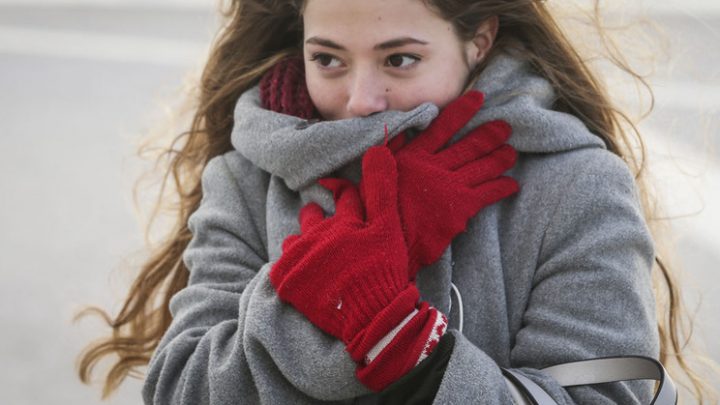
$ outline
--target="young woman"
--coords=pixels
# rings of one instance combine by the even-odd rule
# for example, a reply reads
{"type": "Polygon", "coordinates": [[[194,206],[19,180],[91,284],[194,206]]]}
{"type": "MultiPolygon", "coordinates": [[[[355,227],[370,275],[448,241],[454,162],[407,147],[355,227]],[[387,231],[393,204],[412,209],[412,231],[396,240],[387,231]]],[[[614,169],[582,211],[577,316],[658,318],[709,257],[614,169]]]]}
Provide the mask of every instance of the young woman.
{"type": "Polygon", "coordinates": [[[558,27],[543,2],[528,0],[392,0],[302,0],[293,1],[234,1],[203,75],[198,109],[183,148],[175,155],[172,166],[181,202],[177,227],[143,269],[114,325],[115,336],[84,354],[81,375],[86,380],[90,366],[107,353],[121,356],[108,378],[107,395],[133,367],[149,364],[142,395],[147,404],[252,403],[512,403],[511,394],[500,368],[515,368],[560,403],[650,403],[654,385],[641,381],[566,388],[538,369],[565,362],[605,356],[638,355],[662,359],[679,355],[675,303],[669,306],[670,325],[659,329],[652,283],[653,272],[663,275],[674,298],[675,285],[656,255],[644,211],[647,194],[638,175],[642,164],[630,151],[631,140],[610,100],[558,27]]]}

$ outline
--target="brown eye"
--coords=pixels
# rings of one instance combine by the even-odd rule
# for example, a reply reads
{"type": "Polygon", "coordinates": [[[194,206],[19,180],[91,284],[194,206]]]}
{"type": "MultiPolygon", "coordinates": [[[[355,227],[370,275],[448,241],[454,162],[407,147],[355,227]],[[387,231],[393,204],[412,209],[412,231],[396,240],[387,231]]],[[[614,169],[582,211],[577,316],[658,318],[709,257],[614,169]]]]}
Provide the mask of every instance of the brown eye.
{"type": "Polygon", "coordinates": [[[329,55],[325,55],[319,55],[317,58],[318,62],[323,66],[329,66],[332,62],[333,58],[329,55]]]}
{"type": "Polygon", "coordinates": [[[333,56],[329,54],[321,53],[313,54],[310,60],[313,61],[319,65],[324,68],[332,68],[339,67],[341,64],[340,60],[333,56]]]}
{"type": "Polygon", "coordinates": [[[389,66],[399,68],[403,68],[410,67],[421,59],[413,55],[401,54],[395,54],[388,57],[386,61],[386,65],[389,66]]]}

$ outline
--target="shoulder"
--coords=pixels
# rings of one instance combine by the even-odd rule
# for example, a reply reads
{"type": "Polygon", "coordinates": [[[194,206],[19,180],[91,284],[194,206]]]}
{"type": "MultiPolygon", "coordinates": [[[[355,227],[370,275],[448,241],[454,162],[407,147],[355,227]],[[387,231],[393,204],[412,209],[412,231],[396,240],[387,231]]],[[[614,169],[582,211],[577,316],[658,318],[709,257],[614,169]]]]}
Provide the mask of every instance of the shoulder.
{"type": "Polygon", "coordinates": [[[259,227],[260,223],[264,223],[264,219],[269,181],[270,176],[251,163],[236,151],[233,150],[211,158],[204,167],[201,176],[202,198],[198,208],[189,219],[191,229],[200,226],[205,222],[222,222],[227,225],[245,221],[256,222],[255,227],[259,227]]]}
{"type": "Polygon", "coordinates": [[[541,184],[542,191],[537,191],[529,206],[543,206],[544,226],[542,231],[541,256],[546,258],[558,253],[567,254],[571,246],[580,246],[576,250],[586,258],[598,249],[618,255],[634,256],[639,254],[643,261],[649,261],[653,256],[653,241],[643,211],[639,191],[633,174],[628,165],[618,156],[604,149],[588,148],[558,154],[535,164],[535,187],[541,184]]]}
{"type": "Polygon", "coordinates": [[[188,227],[193,235],[194,239],[185,255],[190,261],[198,253],[202,258],[208,252],[228,246],[232,246],[236,249],[250,247],[259,263],[267,257],[265,223],[266,202],[269,176],[250,163],[236,151],[230,151],[210,159],[203,169],[201,182],[202,194],[200,204],[188,219],[188,227]]]}
{"type": "Polygon", "coordinates": [[[223,154],[211,158],[207,163],[202,172],[202,180],[203,194],[234,194],[264,196],[267,192],[270,175],[253,164],[234,149],[223,154]]]}
{"type": "Polygon", "coordinates": [[[568,242],[568,238],[591,238],[601,234],[614,237],[620,235],[637,237],[643,243],[643,251],[648,246],[650,238],[641,203],[639,191],[633,174],[628,165],[618,156],[604,149],[595,147],[557,153],[519,155],[517,166],[510,175],[519,181],[520,191],[505,212],[509,230],[515,234],[522,233],[522,238],[534,241],[541,251],[555,246],[561,250],[568,242]]]}
{"type": "Polygon", "coordinates": [[[565,159],[569,168],[574,174],[569,184],[582,189],[582,182],[588,182],[592,184],[602,183],[631,190],[635,189],[635,179],[627,163],[619,156],[605,149],[595,148],[588,148],[566,153],[565,159]]]}
{"type": "Polygon", "coordinates": [[[553,202],[553,207],[561,202],[588,202],[592,200],[601,200],[606,197],[622,197],[628,204],[639,205],[638,190],[634,175],[624,160],[608,150],[596,147],[589,147],[564,152],[547,154],[520,154],[516,168],[512,174],[520,183],[522,192],[529,200],[540,200],[546,203],[553,202]]]}

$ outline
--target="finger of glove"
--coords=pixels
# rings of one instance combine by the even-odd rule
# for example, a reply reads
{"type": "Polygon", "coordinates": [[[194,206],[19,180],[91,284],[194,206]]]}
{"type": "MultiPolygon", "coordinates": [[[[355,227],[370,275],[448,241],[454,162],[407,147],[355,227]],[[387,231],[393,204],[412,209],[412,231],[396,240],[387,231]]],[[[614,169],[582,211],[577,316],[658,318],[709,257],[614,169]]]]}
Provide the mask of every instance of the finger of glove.
{"type": "Polygon", "coordinates": [[[419,135],[405,148],[409,150],[422,150],[430,153],[434,153],[447,143],[450,138],[467,124],[467,123],[481,107],[484,101],[484,97],[483,93],[476,91],[470,91],[447,105],[436,118],[432,122],[428,128],[419,135]]]}
{"type": "Polygon", "coordinates": [[[282,252],[286,252],[290,250],[290,249],[297,241],[300,237],[300,235],[292,234],[288,236],[287,236],[285,240],[283,241],[282,246],[282,252]]]}
{"type": "Polygon", "coordinates": [[[396,162],[390,150],[386,147],[377,147],[372,147],[365,153],[362,163],[362,187],[365,204],[366,213],[368,222],[371,222],[385,215],[389,215],[389,219],[396,219],[399,224],[397,188],[397,182],[398,176],[396,162]]]}
{"type": "Polygon", "coordinates": [[[269,274],[271,283],[277,291],[279,296],[286,277],[293,269],[299,258],[298,253],[300,252],[296,248],[297,244],[301,243],[302,239],[297,235],[290,235],[284,240],[282,245],[283,253],[273,265],[269,274]]]}
{"type": "Polygon", "coordinates": [[[500,178],[483,183],[482,185],[473,189],[473,201],[477,204],[475,208],[478,211],[484,207],[491,205],[513,195],[519,191],[519,185],[515,179],[507,176],[502,176],[500,178]]]}
{"type": "Polygon", "coordinates": [[[325,188],[333,192],[335,207],[335,216],[350,216],[357,219],[363,219],[364,209],[357,187],[350,181],[346,179],[332,178],[325,178],[317,181],[325,188]]]}
{"type": "Polygon", "coordinates": [[[323,210],[317,203],[311,202],[301,208],[299,215],[299,221],[302,234],[308,233],[310,229],[325,219],[325,215],[323,210]]]}
{"type": "Polygon", "coordinates": [[[482,158],[466,165],[455,172],[456,177],[464,184],[468,186],[475,186],[498,177],[510,169],[515,165],[517,158],[517,154],[515,150],[512,146],[506,144],[482,158]]]}
{"type": "Polygon", "coordinates": [[[291,234],[282,242],[282,254],[278,261],[273,266],[270,272],[270,280],[275,289],[279,291],[289,271],[293,268],[291,264],[295,262],[295,255],[292,251],[292,249],[297,242],[301,240],[299,235],[291,234]]]}
{"type": "Polygon", "coordinates": [[[475,160],[484,156],[498,148],[509,139],[512,130],[509,124],[504,121],[499,120],[486,123],[475,129],[458,141],[437,154],[437,162],[447,169],[455,170],[475,160]]]}
{"type": "Polygon", "coordinates": [[[389,141],[387,146],[391,151],[394,154],[398,152],[405,144],[407,139],[406,133],[404,132],[399,134],[389,141]]]}
{"type": "Polygon", "coordinates": [[[269,273],[269,277],[271,284],[277,292],[281,287],[284,279],[287,272],[280,263],[275,263],[271,269],[269,273]]]}

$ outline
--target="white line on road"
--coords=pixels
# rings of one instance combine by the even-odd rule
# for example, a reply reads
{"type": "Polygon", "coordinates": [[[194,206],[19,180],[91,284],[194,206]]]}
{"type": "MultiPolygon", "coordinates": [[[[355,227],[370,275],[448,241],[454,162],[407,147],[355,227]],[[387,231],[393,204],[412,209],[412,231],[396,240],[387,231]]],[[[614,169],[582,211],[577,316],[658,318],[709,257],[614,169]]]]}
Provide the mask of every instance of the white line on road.
{"type": "MultiPolygon", "coordinates": [[[[206,55],[209,44],[190,41],[185,41],[139,36],[112,34],[97,32],[43,29],[8,26],[0,26],[0,54],[5,53],[77,58],[123,62],[130,62],[177,67],[190,67],[201,62],[206,55]]],[[[652,84],[658,106],[710,112],[720,111],[720,83],[712,84],[687,81],[659,81],[652,84]]]]}
{"type": "Polygon", "coordinates": [[[47,7],[71,7],[84,6],[96,8],[104,8],[108,9],[119,8],[138,7],[178,9],[198,9],[211,10],[216,7],[215,1],[207,0],[0,0],[0,6],[47,7]]]}
{"type": "Polygon", "coordinates": [[[135,62],[177,67],[189,67],[199,62],[206,56],[208,44],[193,42],[157,38],[83,31],[53,30],[4,26],[0,26],[0,53],[22,54],[104,60],[123,62],[135,62]]]}
{"type": "MultiPolygon", "coordinates": [[[[202,0],[0,0],[0,6],[67,7],[85,6],[106,8],[149,7],[155,8],[160,7],[172,9],[202,9],[209,10],[216,7],[216,1],[202,0]]],[[[623,2],[623,7],[655,13],[660,12],[671,12],[684,14],[688,13],[702,15],[720,13],[720,3],[716,0],[635,0],[631,2],[623,2]]],[[[583,4],[589,0],[575,0],[576,3],[583,4]]]]}
{"type": "Polygon", "coordinates": [[[720,3],[716,0],[642,0],[638,1],[624,3],[630,7],[639,7],[651,13],[673,13],[708,16],[708,14],[717,14],[720,10],[720,3]]]}

